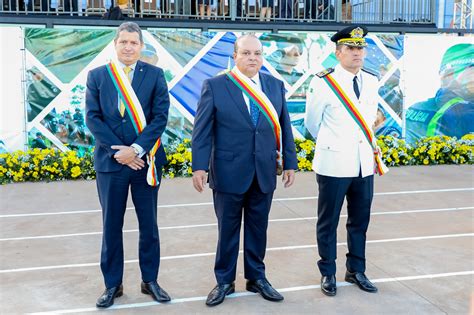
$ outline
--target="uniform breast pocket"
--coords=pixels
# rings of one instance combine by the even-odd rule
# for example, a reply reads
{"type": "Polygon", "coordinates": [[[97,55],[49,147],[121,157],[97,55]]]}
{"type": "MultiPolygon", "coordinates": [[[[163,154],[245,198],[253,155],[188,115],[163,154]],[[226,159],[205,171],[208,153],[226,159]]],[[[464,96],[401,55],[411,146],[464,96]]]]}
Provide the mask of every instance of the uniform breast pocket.
{"type": "Polygon", "coordinates": [[[317,149],[325,151],[329,151],[338,152],[342,151],[342,146],[336,143],[324,143],[320,144],[317,144],[316,147],[317,149]]]}

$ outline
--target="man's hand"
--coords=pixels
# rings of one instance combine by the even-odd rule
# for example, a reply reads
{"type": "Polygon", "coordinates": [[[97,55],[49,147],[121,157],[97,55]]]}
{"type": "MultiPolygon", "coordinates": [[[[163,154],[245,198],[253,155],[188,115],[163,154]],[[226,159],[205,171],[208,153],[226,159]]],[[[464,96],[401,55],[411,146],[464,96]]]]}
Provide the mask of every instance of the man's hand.
{"type": "Polygon", "coordinates": [[[118,161],[117,162],[124,165],[128,165],[130,163],[134,161],[137,156],[134,149],[130,146],[116,145],[112,145],[111,148],[119,151],[114,154],[114,158],[118,161]]]}
{"type": "Polygon", "coordinates": [[[377,155],[381,153],[381,150],[379,146],[377,145],[374,149],[374,155],[377,155]]]}
{"type": "Polygon", "coordinates": [[[285,188],[287,188],[291,186],[294,182],[295,178],[295,171],[293,170],[284,170],[283,172],[282,181],[284,185],[285,188]]]}
{"type": "Polygon", "coordinates": [[[145,165],[145,161],[140,158],[137,155],[134,160],[131,161],[133,162],[128,163],[127,166],[134,170],[141,170],[145,165]]]}
{"type": "Polygon", "coordinates": [[[193,178],[192,176],[193,184],[194,188],[199,192],[201,192],[203,191],[207,181],[207,176],[205,171],[201,170],[198,170],[193,172],[193,178]]]}

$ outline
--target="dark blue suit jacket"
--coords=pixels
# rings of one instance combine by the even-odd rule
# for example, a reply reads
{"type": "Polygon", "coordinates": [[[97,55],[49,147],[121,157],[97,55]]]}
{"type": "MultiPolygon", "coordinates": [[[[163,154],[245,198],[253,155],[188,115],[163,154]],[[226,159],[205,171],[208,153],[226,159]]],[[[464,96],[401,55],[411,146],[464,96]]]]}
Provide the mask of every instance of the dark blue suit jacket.
{"type": "MultiPolygon", "coordinates": [[[[202,91],[195,118],[192,142],[192,164],[193,170],[209,170],[209,182],[212,189],[225,193],[242,194],[248,190],[256,173],[260,189],[266,194],[276,189],[276,142],[272,128],[264,116],[260,114],[256,128],[253,124],[241,91],[225,74],[204,81],[202,91]]],[[[286,170],[298,168],[290,120],[285,99],[285,92],[283,82],[269,75],[259,73],[260,79],[263,91],[272,102],[279,116],[282,132],[284,168],[286,170]]]]}
{"type": "MultiPolygon", "coordinates": [[[[163,72],[160,68],[138,61],[133,75],[132,86],[142,106],[147,123],[142,133],[138,136],[127,113],[122,118],[118,109],[118,93],[110,77],[105,65],[92,70],[88,73],[86,96],[86,123],[96,140],[95,157],[95,170],[99,172],[113,172],[118,171],[127,166],[120,165],[113,157],[117,150],[110,149],[112,145],[130,145],[135,142],[148,152],[164,131],[166,126],[169,107],[169,98],[167,86],[163,72]]],[[[155,156],[155,164],[159,170],[166,162],[166,157],[162,144],[155,156]]]]}

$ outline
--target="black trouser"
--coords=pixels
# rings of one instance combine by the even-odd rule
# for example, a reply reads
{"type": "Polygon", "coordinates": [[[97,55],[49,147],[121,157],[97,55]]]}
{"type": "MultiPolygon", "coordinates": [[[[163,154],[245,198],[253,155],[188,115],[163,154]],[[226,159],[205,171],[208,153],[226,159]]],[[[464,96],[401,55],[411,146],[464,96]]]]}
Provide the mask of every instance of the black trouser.
{"type": "Polygon", "coordinates": [[[316,19],[317,13],[318,11],[317,0],[305,0],[305,18],[312,19],[316,19]]]}
{"type": "Polygon", "coordinates": [[[346,262],[347,269],[352,272],[365,272],[365,255],[366,233],[370,219],[370,210],[373,197],[373,175],[362,178],[362,177],[341,178],[319,175],[318,173],[317,178],[319,191],[318,206],[317,235],[318,250],[321,259],[317,262],[322,276],[333,275],[336,273],[337,242],[337,227],[341,210],[345,196],[347,199],[347,208],[348,218],[346,223],[348,252],[346,262]]]}

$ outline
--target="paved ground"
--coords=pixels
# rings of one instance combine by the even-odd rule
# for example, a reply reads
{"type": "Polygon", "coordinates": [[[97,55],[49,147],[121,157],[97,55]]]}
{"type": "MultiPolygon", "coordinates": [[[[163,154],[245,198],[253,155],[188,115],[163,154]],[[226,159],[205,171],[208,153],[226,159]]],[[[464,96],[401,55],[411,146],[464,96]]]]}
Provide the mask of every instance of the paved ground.
{"type": "MultiPolygon", "coordinates": [[[[345,251],[345,211],[342,216],[338,234],[338,295],[332,298],[322,295],[319,286],[320,277],[316,267],[317,249],[315,245],[316,186],[314,173],[299,173],[294,188],[286,189],[278,188],[272,208],[266,261],[268,278],[286,297],[282,303],[269,302],[254,294],[245,291],[241,258],[238,271],[237,291],[218,307],[208,309],[203,301],[215,282],[212,272],[217,233],[210,191],[200,194],[193,191],[190,179],[164,180],[160,193],[159,221],[162,253],[159,282],[172,296],[173,302],[167,305],[155,303],[139,289],[140,278],[137,260],[137,221],[132,207],[127,213],[124,238],[126,260],[123,297],[119,298],[111,311],[118,314],[322,314],[468,314],[473,312],[474,246],[474,166],[438,166],[393,168],[389,174],[376,180],[376,192],[367,244],[368,276],[379,286],[379,294],[368,294],[343,281],[345,251]]],[[[57,313],[95,313],[95,299],[104,290],[98,265],[101,236],[101,216],[94,182],[76,182],[12,184],[0,187],[0,314],[48,312],[57,313]]]]}

